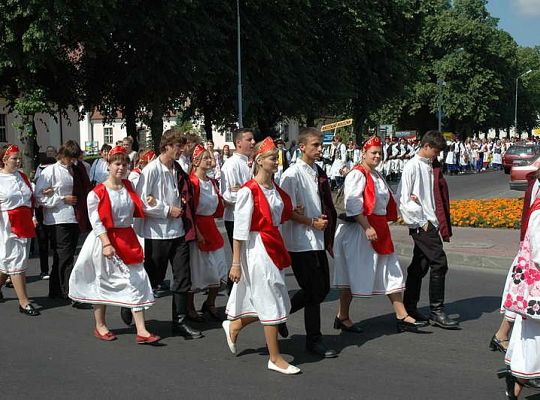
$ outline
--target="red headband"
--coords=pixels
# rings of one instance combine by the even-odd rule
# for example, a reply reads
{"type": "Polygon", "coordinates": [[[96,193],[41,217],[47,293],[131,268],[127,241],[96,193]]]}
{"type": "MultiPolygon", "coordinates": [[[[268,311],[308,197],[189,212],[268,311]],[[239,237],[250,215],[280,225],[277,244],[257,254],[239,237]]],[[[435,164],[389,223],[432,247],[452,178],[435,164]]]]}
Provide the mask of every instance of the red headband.
{"type": "Polygon", "coordinates": [[[140,161],[147,162],[151,161],[155,156],[155,152],[151,150],[146,150],[140,157],[140,161]]]}
{"type": "Polygon", "coordinates": [[[193,159],[198,157],[200,155],[206,150],[205,147],[199,144],[194,148],[194,150],[192,156],[193,159]]]}
{"type": "Polygon", "coordinates": [[[8,156],[12,154],[19,153],[20,151],[19,147],[17,146],[18,145],[12,144],[8,146],[5,152],[5,156],[8,156]]]}
{"type": "Polygon", "coordinates": [[[266,137],[261,143],[257,152],[256,155],[264,154],[265,153],[273,150],[276,149],[276,145],[271,137],[266,137]]]}
{"type": "Polygon", "coordinates": [[[109,151],[108,156],[110,159],[113,155],[118,154],[122,154],[126,155],[128,154],[126,149],[123,146],[119,145],[114,147],[109,151]]]}
{"type": "Polygon", "coordinates": [[[381,147],[382,143],[380,138],[376,136],[373,136],[367,140],[364,144],[363,147],[363,151],[367,151],[370,147],[381,147]]]}

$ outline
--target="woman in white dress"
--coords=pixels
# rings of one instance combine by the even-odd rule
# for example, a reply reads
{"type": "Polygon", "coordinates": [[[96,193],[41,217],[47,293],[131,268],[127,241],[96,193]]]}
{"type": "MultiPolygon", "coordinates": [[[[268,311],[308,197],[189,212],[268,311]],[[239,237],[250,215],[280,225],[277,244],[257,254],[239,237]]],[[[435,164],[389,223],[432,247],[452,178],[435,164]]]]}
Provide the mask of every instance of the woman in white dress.
{"type": "Polygon", "coordinates": [[[375,169],[381,160],[381,141],[375,135],[363,145],[363,158],[361,164],[353,168],[346,177],[344,185],[344,197],[346,213],[349,222],[341,223],[336,232],[334,246],[334,274],[333,285],[341,290],[338,313],[334,323],[334,328],[358,333],[362,331],[350,320],[349,309],[353,297],[370,297],[374,295],[388,295],[396,315],[398,332],[408,331],[417,332],[419,327],[426,326],[426,322],[418,322],[407,314],[403,304],[402,293],[405,288],[405,278],[393,245],[387,220],[397,220],[397,207],[392,195],[384,179],[375,169]]]}
{"type": "Polygon", "coordinates": [[[269,352],[268,369],[287,374],[298,374],[300,369],[289,364],[280,353],[278,341],[278,325],[286,322],[291,306],[284,278],[284,268],[290,267],[291,261],[278,228],[279,225],[289,219],[292,212],[292,203],[290,197],[273,182],[272,175],[278,170],[278,157],[276,147],[272,139],[268,137],[255,146],[254,165],[254,178],[246,183],[238,192],[234,215],[233,258],[229,276],[234,283],[227,306],[226,311],[229,320],[222,322],[229,348],[236,355],[236,344],[238,335],[245,326],[258,320],[263,324],[266,341],[269,352]]]}
{"type": "Polygon", "coordinates": [[[509,272],[502,298],[502,305],[505,310],[505,318],[511,319],[515,318],[505,359],[508,369],[507,373],[498,375],[506,377],[506,393],[508,399],[517,399],[524,384],[529,380],[540,378],[540,244],[540,198],[534,188],[532,195],[533,200],[529,210],[529,217],[524,240],[509,272]]]}
{"type": "Polygon", "coordinates": [[[194,199],[196,210],[195,222],[197,235],[197,241],[190,242],[190,264],[192,285],[188,303],[188,315],[198,316],[195,310],[193,299],[193,293],[203,290],[208,289],[208,296],[200,311],[209,313],[213,319],[222,321],[215,307],[215,300],[222,283],[226,283],[228,268],[225,257],[223,237],[219,231],[214,218],[222,218],[224,209],[223,202],[215,181],[208,177],[208,171],[213,169],[213,161],[210,151],[205,149],[202,145],[196,145],[192,157],[192,171],[190,175],[190,180],[194,188],[194,199]]]}
{"type": "Polygon", "coordinates": [[[70,277],[69,288],[69,297],[76,301],[94,305],[95,328],[94,337],[106,341],[116,340],[116,336],[108,329],[105,318],[107,304],[131,308],[137,331],[136,344],[152,344],[159,341],[160,337],[151,333],[146,329],[143,310],[148,309],[154,302],[151,286],[143,265],[144,252],[132,227],[133,217],[144,218],[142,202],[128,180],[122,179],[126,172],[130,161],[126,148],[117,145],[109,153],[109,178],[88,194],[87,200],[89,216],[93,229],[86,239],[70,277]]]}
{"type": "MultiPolygon", "coordinates": [[[[37,221],[33,220],[33,193],[31,184],[25,174],[19,171],[22,159],[17,145],[6,145],[0,151],[0,289],[6,282],[9,276],[18,298],[20,312],[30,316],[37,316],[41,313],[34,308],[27,296],[25,272],[27,268],[30,238],[35,237],[35,225],[37,221]]],[[[4,298],[0,290],[0,303],[4,298]]]]}

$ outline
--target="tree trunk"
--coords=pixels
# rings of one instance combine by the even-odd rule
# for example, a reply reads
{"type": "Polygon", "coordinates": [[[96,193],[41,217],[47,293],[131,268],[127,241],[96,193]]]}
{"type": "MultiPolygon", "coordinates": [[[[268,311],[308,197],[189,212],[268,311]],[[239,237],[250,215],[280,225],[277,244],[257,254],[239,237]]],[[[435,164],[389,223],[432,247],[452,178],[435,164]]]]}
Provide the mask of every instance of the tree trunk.
{"type": "Polygon", "coordinates": [[[204,128],[206,139],[207,141],[212,140],[213,142],[213,137],[212,118],[212,114],[207,108],[204,113],[204,128]]]}
{"type": "Polygon", "coordinates": [[[26,175],[31,176],[32,172],[36,169],[39,164],[39,147],[37,143],[37,131],[34,119],[34,115],[22,117],[23,124],[20,137],[24,146],[22,154],[23,158],[23,169],[26,175]]]}
{"type": "Polygon", "coordinates": [[[136,123],[136,110],[134,105],[132,102],[128,102],[125,106],[123,113],[123,115],[126,125],[127,135],[133,137],[133,150],[138,151],[139,149],[139,140],[137,128],[136,123]]]}
{"type": "Polygon", "coordinates": [[[151,111],[152,113],[150,123],[151,134],[154,151],[158,154],[161,152],[159,150],[161,138],[163,131],[163,108],[160,101],[155,101],[152,105],[151,111]]]}

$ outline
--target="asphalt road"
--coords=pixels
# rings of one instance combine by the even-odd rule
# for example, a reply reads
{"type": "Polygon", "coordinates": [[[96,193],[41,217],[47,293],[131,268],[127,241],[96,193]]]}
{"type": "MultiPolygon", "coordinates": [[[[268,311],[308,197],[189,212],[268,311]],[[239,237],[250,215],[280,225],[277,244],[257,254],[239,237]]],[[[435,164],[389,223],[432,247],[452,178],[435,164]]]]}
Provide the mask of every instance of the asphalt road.
{"type": "Polygon", "coordinates": [[[509,190],[509,175],[505,174],[501,171],[488,171],[477,174],[468,174],[453,176],[446,176],[449,187],[450,199],[480,199],[497,197],[506,198],[510,198],[523,197],[524,191],[509,190]]]}
{"type": "MultiPolygon", "coordinates": [[[[364,334],[341,333],[331,328],[337,305],[337,292],[332,291],[322,307],[323,332],[328,343],[341,352],[337,359],[321,360],[304,352],[303,316],[299,313],[292,315],[288,323],[291,337],[280,341],[285,357],[304,371],[300,376],[284,376],[267,370],[263,332],[259,324],[250,325],[239,337],[239,354],[236,358],[229,353],[220,323],[201,324],[206,338],[190,341],[171,336],[169,326],[171,297],[160,298],[147,314],[150,330],[164,337],[162,348],[136,345],[133,329],[125,327],[119,317],[119,309],[109,308],[109,326],[120,338],[115,342],[100,342],[92,336],[93,324],[91,311],[76,309],[47,300],[47,282],[37,280],[37,260],[33,258],[29,276],[29,293],[44,309],[41,317],[31,318],[18,313],[13,289],[3,289],[7,301],[0,305],[0,320],[2,335],[0,342],[0,399],[12,400],[53,399],[181,399],[236,399],[240,398],[273,399],[293,398],[306,399],[504,399],[504,384],[495,377],[495,370],[503,366],[502,354],[488,351],[488,341],[500,322],[498,309],[505,273],[454,267],[448,277],[447,306],[449,313],[460,313],[463,330],[447,331],[437,328],[426,328],[426,334],[396,333],[388,299],[381,297],[353,301],[351,316],[365,328],[364,334]]],[[[286,279],[291,292],[298,288],[290,270],[286,279]]],[[[218,297],[218,306],[225,306],[226,296],[218,297]]],[[[203,302],[202,295],[198,295],[196,301],[199,306],[203,302]]],[[[540,399],[540,394],[529,399],[540,399]]]]}

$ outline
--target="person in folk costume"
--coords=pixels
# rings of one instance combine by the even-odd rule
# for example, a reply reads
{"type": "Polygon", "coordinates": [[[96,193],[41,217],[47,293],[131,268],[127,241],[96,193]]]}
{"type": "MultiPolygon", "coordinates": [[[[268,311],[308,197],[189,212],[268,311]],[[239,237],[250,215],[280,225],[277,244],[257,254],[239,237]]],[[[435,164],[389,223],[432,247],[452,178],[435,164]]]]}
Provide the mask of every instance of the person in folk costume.
{"type": "Polygon", "coordinates": [[[145,267],[153,289],[157,290],[162,283],[166,275],[168,264],[172,266],[173,280],[171,287],[172,295],[172,331],[188,339],[203,338],[202,333],[192,328],[187,322],[188,304],[188,293],[191,288],[189,242],[196,239],[194,224],[193,188],[188,176],[176,160],[180,157],[186,144],[186,137],[177,131],[170,129],[162,133],[160,145],[160,155],[152,161],[143,169],[136,189],[144,203],[145,218],[135,220],[134,229],[140,237],[144,238],[145,267]]]}
{"type": "Polygon", "coordinates": [[[108,164],[107,157],[108,159],[108,154],[112,147],[108,144],[104,144],[101,148],[100,153],[101,157],[93,162],[90,170],[89,177],[92,185],[97,185],[95,184],[101,183],[107,179],[109,175],[108,168],[108,164]]]}
{"type": "Polygon", "coordinates": [[[214,179],[218,184],[221,177],[220,169],[222,164],[220,153],[215,149],[213,140],[207,140],[205,146],[208,151],[211,158],[212,166],[213,167],[208,170],[207,174],[209,178],[214,179]]]}
{"type": "Polygon", "coordinates": [[[292,260],[292,269],[301,288],[291,299],[291,314],[303,308],[306,333],[306,350],[325,358],[337,357],[337,352],[325,345],[321,331],[320,305],[326,297],[330,288],[329,268],[326,250],[332,254],[332,244],[335,230],[336,213],[332,199],[328,178],[322,169],[315,164],[322,154],[322,141],[321,132],[315,128],[304,128],[299,132],[298,142],[303,156],[284,173],[279,186],[291,197],[292,204],[295,209],[290,220],[284,223],[281,228],[284,241],[292,260]],[[332,240],[327,242],[328,236],[332,240]]]}
{"type": "Polygon", "coordinates": [[[363,144],[363,158],[361,164],[354,167],[345,178],[344,195],[347,221],[339,226],[336,232],[334,250],[334,274],[333,285],[340,289],[340,299],[338,313],[334,322],[334,328],[358,333],[362,330],[351,321],[349,311],[353,297],[370,297],[374,295],[387,295],[394,309],[398,332],[408,331],[417,333],[419,327],[427,326],[426,322],[417,322],[413,317],[408,315],[402,300],[402,293],[405,288],[405,277],[394,249],[388,222],[397,220],[397,207],[391,191],[384,179],[376,170],[382,156],[382,142],[377,136],[373,136],[363,144]]]}
{"type": "MultiPolygon", "coordinates": [[[[43,207],[43,223],[47,226],[50,233],[53,252],[53,264],[51,270],[49,282],[49,297],[67,299],[69,290],[69,279],[74,263],[74,258],[80,232],[88,232],[91,227],[88,219],[86,198],[91,188],[91,184],[85,168],[81,163],[76,163],[82,151],[76,141],[68,140],[58,151],[58,162],[44,169],[36,183],[36,195],[38,203],[43,207]]],[[[73,308],[89,308],[89,306],[73,301],[73,308]]]]}
{"type": "Polygon", "coordinates": [[[506,394],[508,399],[518,399],[524,384],[530,385],[532,379],[536,381],[533,386],[537,387],[540,376],[540,321],[539,317],[540,279],[540,198],[537,184],[536,183],[531,196],[531,204],[527,212],[528,216],[525,220],[525,235],[520,245],[520,249],[509,271],[502,297],[502,308],[506,310],[505,317],[514,318],[513,327],[505,357],[507,370],[497,372],[500,377],[506,377],[506,394]]]}
{"type": "Polygon", "coordinates": [[[224,145],[222,149],[221,159],[222,161],[221,165],[229,158],[232,156],[230,149],[231,148],[227,145],[224,145]]]}
{"type": "Polygon", "coordinates": [[[139,151],[137,164],[135,168],[129,172],[128,180],[132,183],[133,187],[137,187],[138,182],[143,169],[146,165],[156,157],[155,151],[148,149],[143,149],[139,151]]]}
{"type": "Polygon", "coordinates": [[[137,155],[137,151],[133,150],[133,144],[134,142],[133,137],[129,136],[122,138],[122,142],[121,144],[126,150],[129,156],[130,161],[128,170],[126,172],[126,177],[128,172],[128,171],[132,169],[134,167],[135,163],[135,159],[137,155]]]}
{"type": "Polygon", "coordinates": [[[357,147],[354,141],[349,141],[348,143],[346,159],[347,161],[346,167],[347,165],[348,170],[352,169],[353,166],[360,162],[360,155],[361,157],[360,151],[357,147]]]}
{"type": "MultiPolygon", "coordinates": [[[[37,316],[41,314],[32,304],[27,295],[25,274],[27,267],[30,243],[30,239],[36,236],[35,227],[37,222],[33,217],[34,198],[31,184],[27,176],[19,170],[22,160],[19,147],[13,144],[3,146],[0,152],[0,288],[4,285],[9,277],[17,295],[20,312],[30,316],[37,316]]],[[[0,303],[5,300],[0,290],[0,303]]]]}
{"type": "Polygon", "coordinates": [[[278,150],[278,170],[275,175],[274,178],[276,182],[279,182],[282,175],[284,171],[286,171],[289,167],[291,160],[289,151],[284,147],[285,143],[282,139],[277,139],[275,142],[277,146],[278,150]]]}
{"type": "Polygon", "coordinates": [[[228,267],[225,256],[223,238],[216,225],[215,218],[222,218],[224,210],[224,204],[215,180],[210,179],[207,174],[213,167],[210,152],[201,145],[196,145],[192,157],[192,168],[190,179],[194,189],[195,217],[195,224],[197,235],[197,240],[190,243],[191,290],[189,295],[188,314],[191,319],[199,321],[201,317],[196,313],[193,298],[195,292],[208,289],[208,296],[200,311],[209,314],[213,319],[222,321],[215,307],[215,302],[221,283],[227,282],[228,267]]]}
{"type": "Polygon", "coordinates": [[[390,137],[386,135],[384,143],[382,146],[382,160],[377,169],[383,176],[385,179],[389,180],[391,171],[390,168],[390,164],[389,157],[391,153],[391,148],[392,146],[390,137]]]}
{"type": "Polygon", "coordinates": [[[126,149],[122,146],[117,146],[110,150],[108,157],[109,178],[96,186],[89,194],[87,200],[89,215],[93,230],[86,238],[70,277],[69,288],[69,297],[75,301],[93,305],[95,321],[94,336],[100,340],[111,341],[117,338],[109,329],[106,322],[106,305],[129,307],[133,313],[137,331],[136,343],[149,344],[158,342],[160,337],[152,334],[146,329],[143,310],[148,309],[154,302],[151,286],[143,265],[144,252],[132,227],[133,218],[144,218],[143,203],[129,181],[123,178],[128,168],[130,160],[126,149]]]}
{"type": "Polygon", "coordinates": [[[389,162],[390,180],[397,180],[399,173],[399,162],[400,148],[397,137],[393,137],[391,145],[388,151],[389,156],[388,157],[389,162]]]}
{"type": "Polygon", "coordinates": [[[413,257],[408,269],[404,302],[408,314],[420,321],[427,321],[428,317],[421,314],[417,309],[423,277],[430,271],[430,286],[429,290],[430,312],[429,321],[434,325],[447,329],[459,329],[459,322],[449,317],[445,312],[444,300],[445,294],[445,279],[448,269],[447,259],[441,238],[448,240],[451,233],[449,226],[449,205],[447,189],[440,189],[447,183],[439,172],[441,168],[435,168],[434,161],[445,147],[447,142],[439,131],[429,131],[422,137],[420,149],[407,165],[404,170],[397,192],[401,214],[409,228],[409,232],[414,242],[413,257]],[[449,232],[443,232],[443,226],[449,232]]]}
{"type": "Polygon", "coordinates": [[[346,166],[346,156],[347,150],[345,145],[342,141],[341,136],[335,135],[333,139],[330,151],[332,163],[329,175],[334,183],[334,188],[340,188],[343,183],[343,177],[341,173],[342,169],[346,166]]]}
{"type": "Polygon", "coordinates": [[[228,318],[223,324],[229,349],[236,355],[236,344],[239,333],[245,326],[258,320],[263,324],[266,341],[269,352],[268,369],[287,374],[298,374],[300,369],[287,363],[280,353],[278,341],[278,325],[286,322],[291,305],[284,277],[284,269],[291,265],[291,259],[279,231],[278,226],[290,218],[293,210],[290,197],[272,181],[272,175],[277,171],[278,163],[277,150],[272,138],[268,137],[255,146],[254,171],[254,178],[248,182],[238,191],[235,208],[235,216],[233,257],[229,275],[234,285],[227,304],[226,311],[228,318]]]}

